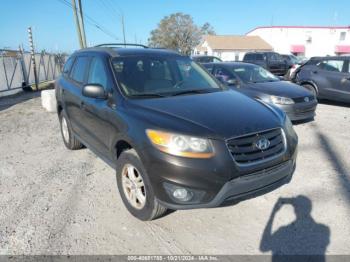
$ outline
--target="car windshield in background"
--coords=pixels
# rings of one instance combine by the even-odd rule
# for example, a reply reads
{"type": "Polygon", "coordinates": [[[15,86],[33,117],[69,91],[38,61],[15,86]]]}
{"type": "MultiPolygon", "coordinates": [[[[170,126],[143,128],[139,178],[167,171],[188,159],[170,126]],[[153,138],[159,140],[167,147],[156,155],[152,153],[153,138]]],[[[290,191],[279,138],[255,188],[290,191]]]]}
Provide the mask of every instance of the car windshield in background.
{"type": "Polygon", "coordinates": [[[239,65],[241,66],[236,66],[232,69],[237,76],[244,82],[249,83],[256,83],[269,82],[280,81],[278,78],[268,71],[261,67],[252,65],[239,65]]]}
{"type": "Polygon", "coordinates": [[[206,72],[197,64],[188,58],[174,57],[138,57],[130,56],[128,57],[120,57],[113,59],[113,66],[117,77],[118,83],[125,94],[130,97],[158,97],[179,95],[184,94],[213,92],[222,90],[221,86],[206,72]]]}

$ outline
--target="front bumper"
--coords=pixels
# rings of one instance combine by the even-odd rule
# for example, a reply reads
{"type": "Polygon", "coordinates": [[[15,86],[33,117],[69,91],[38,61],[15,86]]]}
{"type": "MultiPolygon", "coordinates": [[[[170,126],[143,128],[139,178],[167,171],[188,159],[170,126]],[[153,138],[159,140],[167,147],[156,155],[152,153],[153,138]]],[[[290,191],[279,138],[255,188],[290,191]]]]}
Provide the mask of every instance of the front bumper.
{"type": "Polygon", "coordinates": [[[287,149],[284,155],[269,161],[252,166],[246,167],[237,166],[233,160],[225,144],[221,141],[213,141],[214,146],[216,153],[214,157],[209,159],[197,159],[183,158],[169,155],[161,152],[155,148],[151,147],[145,150],[142,158],[155,195],[159,202],[164,206],[170,209],[176,210],[181,209],[206,208],[219,206],[227,200],[239,200],[248,198],[268,192],[290,181],[294,172],[295,168],[297,152],[297,141],[289,139],[287,149]],[[188,202],[181,202],[173,198],[168,189],[168,185],[184,188],[194,192],[197,197],[188,202]]]}
{"type": "Polygon", "coordinates": [[[260,172],[237,178],[225,183],[214,199],[207,203],[188,205],[181,205],[160,201],[161,204],[170,209],[176,210],[183,209],[206,208],[211,208],[219,206],[229,201],[239,201],[249,199],[269,192],[281,186],[290,182],[295,169],[295,161],[289,161],[269,170],[264,170],[260,172]]]}
{"type": "Polygon", "coordinates": [[[275,105],[277,106],[281,109],[287,114],[291,121],[305,120],[314,118],[316,114],[315,111],[316,111],[317,103],[318,105],[317,100],[313,100],[315,101],[301,103],[297,103],[290,105],[275,105]]]}

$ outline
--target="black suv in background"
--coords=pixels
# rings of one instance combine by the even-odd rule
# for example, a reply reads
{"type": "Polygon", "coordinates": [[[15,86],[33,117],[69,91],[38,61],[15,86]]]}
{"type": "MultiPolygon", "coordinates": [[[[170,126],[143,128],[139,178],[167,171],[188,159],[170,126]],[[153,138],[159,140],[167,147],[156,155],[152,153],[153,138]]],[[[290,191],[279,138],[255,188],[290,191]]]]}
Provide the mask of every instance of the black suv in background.
{"type": "Polygon", "coordinates": [[[133,215],[142,220],[150,220],[162,215],[168,209],[182,209],[215,207],[229,199],[242,199],[264,193],[289,182],[295,169],[298,138],[288,117],[279,109],[228,89],[189,58],[169,50],[145,48],[115,48],[112,45],[83,49],[74,53],[65,64],[62,76],[56,82],[56,93],[61,131],[64,143],[68,149],[78,149],[85,145],[116,170],[117,185],[124,204],[133,215]]]}
{"type": "Polygon", "coordinates": [[[303,86],[312,92],[320,99],[326,99],[350,103],[350,64],[349,66],[350,56],[329,56],[327,57],[314,57],[298,68],[294,74],[292,81],[303,86]]]}
{"type": "Polygon", "coordinates": [[[274,74],[280,76],[284,76],[292,65],[285,59],[279,54],[275,52],[250,52],[246,53],[243,59],[244,62],[251,63],[261,66],[269,71],[274,74]]]}

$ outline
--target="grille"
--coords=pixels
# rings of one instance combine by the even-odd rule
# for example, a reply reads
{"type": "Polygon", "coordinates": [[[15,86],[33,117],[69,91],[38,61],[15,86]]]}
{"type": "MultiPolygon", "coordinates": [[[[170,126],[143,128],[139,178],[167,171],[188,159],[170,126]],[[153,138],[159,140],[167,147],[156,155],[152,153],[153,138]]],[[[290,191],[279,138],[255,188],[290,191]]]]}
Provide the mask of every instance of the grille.
{"type": "MultiPolygon", "coordinates": [[[[293,101],[296,103],[305,103],[305,97],[306,96],[302,97],[293,98],[293,101]]],[[[310,102],[314,100],[316,98],[313,96],[308,96],[310,102]]]]}
{"type": "Polygon", "coordinates": [[[307,115],[311,114],[315,112],[315,108],[307,108],[309,109],[299,110],[294,113],[295,116],[300,116],[307,115]]]}
{"type": "Polygon", "coordinates": [[[278,128],[279,129],[274,129],[260,132],[239,137],[228,140],[227,143],[228,148],[234,159],[236,163],[244,165],[247,164],[251,164],[273,158],[279,155],[284,152],[285,148],[285,142],[284,135],[282,129],[278,128]],[[256,144],[259,140],[265,138],[270,142],[268,147],[264,150],[259,149],[256,144]]]}

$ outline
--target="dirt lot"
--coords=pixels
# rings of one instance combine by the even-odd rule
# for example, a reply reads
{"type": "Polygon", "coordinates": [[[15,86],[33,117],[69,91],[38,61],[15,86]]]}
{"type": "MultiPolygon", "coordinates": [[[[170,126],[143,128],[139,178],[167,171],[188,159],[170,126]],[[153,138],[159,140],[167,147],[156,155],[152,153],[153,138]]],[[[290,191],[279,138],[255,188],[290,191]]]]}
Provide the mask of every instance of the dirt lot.
{"type": "Polygon", "coordinates": [[[258,254],[264,252],[323,254],[350,254],[350,107],[338,105],[319,104],[315,121],[295,126],[300,140],[297,170],[291,183],[269,194],[231,206],[212,209],[178,211],[152,222],[141,222],[131,216],[124,207],[117,191],[114,171],[88,150],[67,151],[61,140],[56,114],[47,113],[40,107],[40,98],[35,94],[28,94],[0,101],[0,254],[204,254],[258,254]],[[279,210],[272,211],[280,196],[286,198],[279,210]]]}

